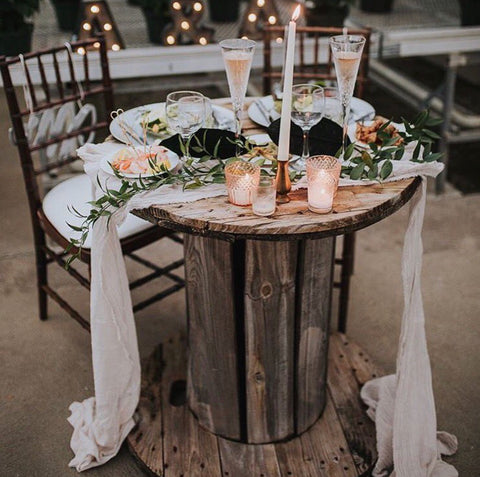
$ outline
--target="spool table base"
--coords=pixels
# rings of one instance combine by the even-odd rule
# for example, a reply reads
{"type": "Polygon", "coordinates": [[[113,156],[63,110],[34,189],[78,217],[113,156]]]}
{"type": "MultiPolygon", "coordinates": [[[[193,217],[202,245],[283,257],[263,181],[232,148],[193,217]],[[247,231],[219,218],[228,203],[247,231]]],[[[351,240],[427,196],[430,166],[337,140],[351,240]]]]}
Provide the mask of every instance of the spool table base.
{"type": "Polygon", "coordinates": [[[259,445],[245,444],[218,437],[200,426],[188,407],[185,394],[187,373],[186,340],[180,335],[159,345],[143,366],[142,391],[137,415],[138,423],[127,439],[129,449],[149,475],[167,477],[289,477],[357,477],[367,475],[376,458],[375,424],[367,417],[364,405],[360,402],[359,391],[364,382],[382,374],[364,351],[341,334],[334,334],[330,337],[328,367],[327,400],[325,410],[320,418],[303,434],[288,441],[272,444],[259,445]]]}

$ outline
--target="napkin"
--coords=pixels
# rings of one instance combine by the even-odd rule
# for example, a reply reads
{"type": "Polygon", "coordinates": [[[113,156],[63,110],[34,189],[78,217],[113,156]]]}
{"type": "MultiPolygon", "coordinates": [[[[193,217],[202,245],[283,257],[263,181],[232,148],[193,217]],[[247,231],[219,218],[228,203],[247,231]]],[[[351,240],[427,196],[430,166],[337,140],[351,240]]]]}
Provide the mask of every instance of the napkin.
{"type": "MultiPolygon", "coordinates": [[[[311,128],[309,135],[309,145],[310,155],[319,155],[324,154],[334,156],[340,148],[342,144],[343,129],[336,123],[327,118],[323,118],[320,122],[311,128]]],[[[302,155],[303,147],[303,133],[301,128],[292,122],[291,124],[290,153],[296,155],[302,155]]],[[[274,143],[278,145],[280,125],[280,119],[272,122],[267,129],[268,134],[274,143]]],[[[350,144],[349,138],[346,145],[350,144]]]]}
{"type": "MultiPolygon", "coordinates": [[[[190,147],[189,151],[192,157],[201,157],[207,154],[222,159],[230,158],[236,156],[236,138],[235,133],[227,130],[213,129],[202,128],[193,135],[190,141],[190,147]],[[205,151],[199,151],[195,150],[200,143],[205,151]]],[[[161,145],[171,150],[182,157],[181,146],[181,138],[178,134],[162,141],[161,145]]],[[[247,139],[243,136],[239,136],[238,139],[243,145],[247,139]]],[[[248,151],[244,148],[240,148],[239,155],[248,151]]]]}

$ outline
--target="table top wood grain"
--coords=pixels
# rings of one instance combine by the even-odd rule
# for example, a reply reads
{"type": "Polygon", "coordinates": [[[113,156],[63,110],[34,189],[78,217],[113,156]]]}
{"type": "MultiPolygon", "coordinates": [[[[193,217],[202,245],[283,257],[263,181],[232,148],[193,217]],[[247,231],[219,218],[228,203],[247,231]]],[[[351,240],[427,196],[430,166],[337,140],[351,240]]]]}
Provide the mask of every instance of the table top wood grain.
{"type": "MultiPolygon", "coordinates": [[[[317,214],[308,210],[307,195],[306,189],[301,189],[290,193],[291,202],[278,205],[275,214],[270,217],[261,217],[254,215],[250,207],[241,207],[230,204],[225,196],[204,199],[194,202],[155,206],[134,212],[138,215],[157,224],[177,231],[231,240],[240,239],[275,240],[299,240],[307,238],[317,238],[353,232],[375,223],[392,214],[404,205],[412,196],[422,180],[418,177],[396,181],[367,185],[340,187],[333,204],[333,210],[327,214],[317,214]]],[[[264,130],[247,118],[245,113],[243,128],[247,135],[262,133],[264,130]]],[[[229,107],[230,103],[228,99],[215,100],[216,104],[229,107]]],[[[247,98],[247,106],[253,99],[247,98]]]]}

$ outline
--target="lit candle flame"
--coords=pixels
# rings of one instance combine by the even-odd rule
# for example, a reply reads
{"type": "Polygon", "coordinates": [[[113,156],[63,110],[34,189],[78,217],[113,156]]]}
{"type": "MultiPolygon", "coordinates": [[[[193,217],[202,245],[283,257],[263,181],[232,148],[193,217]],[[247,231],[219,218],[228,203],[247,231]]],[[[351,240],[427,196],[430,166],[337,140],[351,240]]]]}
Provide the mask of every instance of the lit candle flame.
{"type": "Polygon", "coordinates": [[[299,3],[298,5],[294,11],[292,17],[292,21],[297,21],[300,15],[301,10],[301,6],[299,3]]]}

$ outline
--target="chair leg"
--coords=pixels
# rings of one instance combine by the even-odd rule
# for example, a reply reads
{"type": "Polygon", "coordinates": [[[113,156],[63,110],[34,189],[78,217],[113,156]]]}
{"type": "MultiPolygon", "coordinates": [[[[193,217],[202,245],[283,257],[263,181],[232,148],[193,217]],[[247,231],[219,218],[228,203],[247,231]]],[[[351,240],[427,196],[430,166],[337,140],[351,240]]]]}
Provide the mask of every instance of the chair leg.
{"type": "Polygon", "coordinates": [[[47,265],[48,267],[47,258],[45,252],[38,246],[36,252],[37,280],[38,295],[39,305],[39,315],[41,320],[43,321],[47,320],[48,316],[48,312],[47,303],[48,296],[44,288],[47,284],[47,265]]]}
{"type": "Polygon", "coordinates": [[[355,233],[353,233],[344,235],[344,241],[343,245],[341,274],[340,287],[339,307],[338,324],[338,331],[342,333],[346,332],[349,296],[350,280],[351,276],[353,273],[355,246],[355,233]]]}

